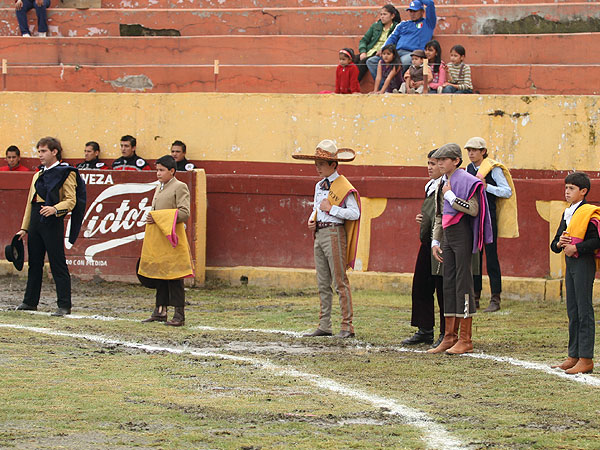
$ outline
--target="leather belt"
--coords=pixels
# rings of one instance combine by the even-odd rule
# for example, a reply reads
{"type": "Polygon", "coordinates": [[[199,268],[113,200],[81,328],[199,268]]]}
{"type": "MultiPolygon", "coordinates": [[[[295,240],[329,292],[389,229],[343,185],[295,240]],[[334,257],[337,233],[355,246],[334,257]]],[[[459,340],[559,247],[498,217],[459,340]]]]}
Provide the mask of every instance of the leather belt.
{"type": "Polygon", "coordinates": [[[316,230],[332,227],[336,227],[345,225],[343,223],[329,222],[317,222],[316,226],[316,230]]]}

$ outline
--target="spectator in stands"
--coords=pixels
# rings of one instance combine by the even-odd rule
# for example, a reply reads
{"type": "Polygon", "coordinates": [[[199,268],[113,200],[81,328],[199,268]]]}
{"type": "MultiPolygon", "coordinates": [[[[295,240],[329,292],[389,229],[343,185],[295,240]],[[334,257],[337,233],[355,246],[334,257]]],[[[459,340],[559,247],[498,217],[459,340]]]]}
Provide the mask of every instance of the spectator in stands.
{"type": "Polygon", "coordinates": [[[432,40],[425,45],[425,54],[431,69],[428,78],[429,93],[442,93],[443,85],[446,81],[447,75],[447,67],[441,58],[442,50],[438,40],[432,40]]]}
{"type": "Polygon", "coordinates": [[[396,26],[394,31],[384,45],[395,44],[399,54],[403,65],[403,73],[408,69],[411,63],[411,53],[415,50],[420,49],[424,49],[427,42],[431,40],[437,19],[433,0],[413,0],[410,4],[408,9],[410,20],[402,22],[396,26]]]}
{"type": "Polygon", "coordinates": [[[27,12],[33,8],[35,8],[38,21],[38,37],[46,37],[48,31],[47,18],[47,10],[50,6],[52,0],[16,0],[15,4],[16,14],[21,34],[24,37],[31,37],[27,19],[27,12]]]}
{"type": "Polygon", "coordinates": [[[175,159],[176,165],[176,171],[190,171],[195,168],[194,164],[190,162],[186,159],[186,153],[187,149],[185,143],[179,140],[177,140],[172,143],[171,148],[171,156],[175,159]]]}
{"type": "Polygon", "coordinates": [[[400,93],[417,94],[423,93],[424,89],[423,61],[425,57],[425,54],[423,50],[415,50],[411,55],[412,63],[408,71],[404,75],[405,82],[400,86],[400,93]]]}
{"type": "Polygon", "coordinates": [[[357,64],[359,71],[358,79],[361,81],[368,68],[374,80],[376,79],[378,63],[381,58],[381,52],[387,39],[400,21],[400,14],[396,8],[391,4],[385,4],[379,12],[379,20],[372,25],[367,32],[361,39],[359,45],[359,56],[357,64]]]}
{"type": "Polygon", "coordinates": [[[89,170],[108,169],[107,165],[99,160],[100,148],[99,144],[94,141],[90,141],[85,144],[84,155],[84,162],[79,163],[76,167],[80,170],[89,170]]]}
{"type": "Polygon", "coordinates": [[[352,49],[348,48],[344,48],[339,51],[339,64],[336,71],[336,84],[335,93],[342,94],[347,94],[360,93],[360,87],[358,79],[358,69],[354,62],[354,53],[352,49]]]}
{"type": "Polygon", "coordinates": [[[381,58],[378,64],[377,75],[375,81],[375,85],[373,93],[379,94],[390,93],[399,88],[400,84],[401,65],[399,56],[394,46],[392,45],[386,45],[381,52],[381,58]]]}
{"type": "Polygon", "coordinates": [[[448,81],[443,84],[443,93],[469,94],[473,92],[473,87],[471,79],[471,73],[470,68],[464,61],[466,54],[465,48],[461,45],[456,45],[451,49],[450,56],[450,63],[448,66],[448,81]]]}
{"type": "Polygon", "coordinates": [[[136,145],[137,143],[136,138],[130,135],[126,135],[122,137],[121,136],[120,145],[122,156],[114,161],[113,160],[112,167],[113,170],[125,170],[132,171],[151,170],[150,165],[143,159],[136,155],[136,145]]]}
{"type": "Polygon", "coordinates": [[[6,153],[6,158],[7,166],[0,167],[0,171],[28,171],[30,170],[20,164],[20,151],[18,147],[14,145],[12,145],[7,148],[6,153]]]}

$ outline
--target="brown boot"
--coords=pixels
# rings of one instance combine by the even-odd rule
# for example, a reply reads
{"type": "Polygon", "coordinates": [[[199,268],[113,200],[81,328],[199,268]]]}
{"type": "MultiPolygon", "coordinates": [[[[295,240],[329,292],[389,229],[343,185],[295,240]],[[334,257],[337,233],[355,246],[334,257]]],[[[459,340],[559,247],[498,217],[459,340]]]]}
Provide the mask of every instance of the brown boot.
{"type": "Polygon", "coordinates": [[[481,291],[475,291],[474,294],[474,298],[476,309],[480,309],[480,305],[481,291]]]}
{"type": "Polygon", "coordinates": [[[484,312],[494,312],[500,310],[500,304],[501,298],[500,300],[500,295],[499,293],[497,294],[492,294],[490,301],[490,303],[486,309],[485,308],[484,312]]]}
{"type": "Polygon", "coordinates": [[[174,326],[178,327],[184,325],[185,321],[184,307],[175,307],[175,312],[173,318],[169,321],[166,322],[165,325],[170,326],[174,326]]]}
{"type": "Polygon", "coordinates": [[[459,338],[456,344],[446,351],[445,353],[454,355],[459,354],[470,353],[473,351],[472,336],[472,316],[467,318],[460,318],[460,331],[459,338]]]}
{"type": "Polygon", "coordinates": [[[558,368],[562,370],[565,370],[570,369],[576,365],[579,359],[580,358],[568,357],[563,363],[559,365],[554,365],[550,367],[553,368],[558,368]]]}
{"type": "Polygon", "coordinates": [[[441,353],[450,348],[456,343],[458,338],[457,333],[458,329],[459,321],[456,317],[445,317],[445,332],[444,337],[440,344],[437,347],[427,350],[428,353],[434,354],[441,353]]]}
{"type": "Polygon", "coordinates": [[[166,322],[167,318],[167,307],[165,306],[159,306],[154,308],[154,310],[150,317],[147,319],[142,320],[142,323],[157,322],[166,322]]]}
{"type": "Polygon", "coordinates": [[[579,358],[578,362],[571,368],[565,371],[566,374],[576,374],[580,373],[584,374],[593,372],[593,360],[590,358],[579,358]]]}

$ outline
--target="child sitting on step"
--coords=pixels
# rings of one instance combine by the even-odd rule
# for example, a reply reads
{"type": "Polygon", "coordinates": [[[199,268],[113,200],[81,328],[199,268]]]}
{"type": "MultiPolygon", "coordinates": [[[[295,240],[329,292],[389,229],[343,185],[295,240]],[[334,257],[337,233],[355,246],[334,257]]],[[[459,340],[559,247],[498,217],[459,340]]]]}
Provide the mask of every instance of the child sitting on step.
{"type": "Polygon", "coordinates": [[[450,52],[450,62],[447,67],[448,71],[448,80],[443,85],[442,93],[469,94],[473,92],[473,87],[471,79],[471,73],[470,68],[464,61],[466,54],[465,48],[461,45],[455,45],[450,52]]]}
{"type": "Polygon", "coordinates": [[[352,49],[348,48],[344,48],[339,51],[339,64],[336,71],[336,82],[335,93],[342,94],[347,94],[360,93],[360,87],[358,79],[359,70],[354,63],[354,53],[352,49]]]}

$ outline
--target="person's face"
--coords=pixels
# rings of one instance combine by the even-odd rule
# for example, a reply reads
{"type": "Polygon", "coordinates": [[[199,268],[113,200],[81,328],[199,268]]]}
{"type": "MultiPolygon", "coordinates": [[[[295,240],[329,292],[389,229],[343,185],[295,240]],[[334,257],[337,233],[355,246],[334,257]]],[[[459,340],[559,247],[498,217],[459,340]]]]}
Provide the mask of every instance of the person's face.
{"type": "Polygon", "coordinates": [[[442,174],[439,169],[437,159],[433,158],[429,158],[427,168],[429,177],[432,179],[436,179],[443,175],[442,174]]]}
{"type": "Polygon", "coordinates": [[[340,65],[345,66],[347,66],[351,61],[350,57],[342,53],[340,53],[339,56],[339,61],[340,65]]]}
{"type": "Polygon", "coordinates": [[[434,60],[437,54],[437,52],[435,48],[430,46],[425,48],[425,53],[427,58],[430,62],[434,60]]]}
{"type": "Polygon", "coordinates": [[[478,166],[483,161],[486,150],[482,149],[466,148],[470,161],[474,163],[474,164],[478,166]]]}
{"type": "Polygon", "coordinates": [[[417,11],[410,10],[408,11],[409,15],[411,21],[415,21],[421,19],[424,15],[424,10],[422,9],[417,11]]]}
{"type": "Polygon", "coordinates": [[[20,161],[20,157],[16,155],[18,154],[16,152],[10,151],[6,153],[6,161],[9,167],[12,168],[16,167],[19,163],[20,161]]]}
{"type": "Polygon", "coordinates": [[[93,150],[95,149],[91,146],[86,146],[84,150],[84,158],[86,162],[92,161],[93,160],[97,158],[99,154],[99,151],[93,150]]]}
{"type": "Polygon", "coordinates": [[[442,158],[437,159],[439,169],[441,174],[444,175],[448,175],[452,173],[457,167],[458,159],[454,159],[446,157],[442,158]]]}
{"type": "Polygon", "coordinates": [[[450,60],[453,64],[457,65],[461,63],[464,59],[464,56],[461,55],[456,52],[457,51],[452,50],[450,53],[450,60]]]}
{"type": "Polygon", "coordinates": [[[157,179],[162,183],[165,183],[169,181],[173,178],[174,174],[174,169],[169,170],[164,166],[160,164],[156,164],[157,179]]]}
{"type": "Polygon", "coordinates": [[[315,163],[316,169],[318,174],[321,178],[325,178],[331,175],[335,172],[335,164],[327,161],[321,160],[316,160],[315,163]]]}
{"type": "Polygon", "coordinates": [[[411,56],[412,64],[415,66],[419,66],[423,64],[423,58],[422,58],[418,56],[413,56],[415,55],[411,56]]]}
{"type": "Polygon", "coordinates": [[[131,143],[128,141],[121,141],[120,144],[120,148],[122,155],[122,156],[127,158],[132,156],[133,155],[135,151],[135,147],[132,147],[131,143]]]}
{"type": "Polygon", "coordinates": [[[568,203],[574,204],[584,200],[585,196],[587,193],[587,188],[581,188],[581,190],[578,186],[571,184],[565,184],[565,198],[568,203]]]}
{"type": "Polygon", "coordinates": [[[379,18],[384,26],[392,22],[394,17],[391,13],[384,8],[382,8],[379,13],[379,18]]]}
{"type": "Polygon", "coordinates": [[[382,52],[382,56],[381,56],[384,62],[385,62],[388,64],[392,62],[394,57],[393,53],[388,50],[386,50],[382,52]]]}
{"type": "Polygon", "coordinates": [[[58,160],[56,156],[58,152],[57,150],[50,150],[47,145],[38,147],[38,155],[40,159],[41,164],[48,167],[53,164],[58,160]]]}
{"type": "Polygon", "coordinates": [[[177,162],[182,162],[185,157],[185,153],[183,152],[183,148],[180,146],[173,145],[171,148],[171,155],[175,160],[177,162]]]}

